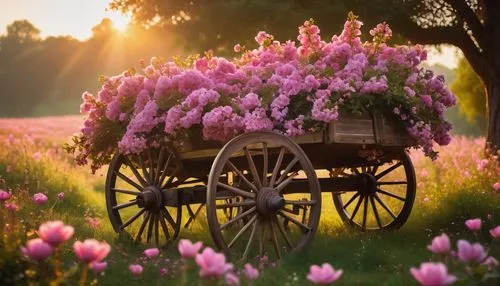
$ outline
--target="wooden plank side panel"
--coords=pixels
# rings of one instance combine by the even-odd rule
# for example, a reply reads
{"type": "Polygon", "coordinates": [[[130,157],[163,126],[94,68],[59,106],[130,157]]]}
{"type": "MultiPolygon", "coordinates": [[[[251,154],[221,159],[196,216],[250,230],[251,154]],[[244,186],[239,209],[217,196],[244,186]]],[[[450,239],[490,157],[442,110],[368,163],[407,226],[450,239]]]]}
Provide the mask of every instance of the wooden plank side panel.
{"type": "Polygon", "coordinates": [[[330,143],[363,144],[375,144],[376,142],[375,134],[372,117],[368,115],[364,115],[362,116],[343,116],[337,121],[330,123],[328,130],[327,142],[330,143]]]}

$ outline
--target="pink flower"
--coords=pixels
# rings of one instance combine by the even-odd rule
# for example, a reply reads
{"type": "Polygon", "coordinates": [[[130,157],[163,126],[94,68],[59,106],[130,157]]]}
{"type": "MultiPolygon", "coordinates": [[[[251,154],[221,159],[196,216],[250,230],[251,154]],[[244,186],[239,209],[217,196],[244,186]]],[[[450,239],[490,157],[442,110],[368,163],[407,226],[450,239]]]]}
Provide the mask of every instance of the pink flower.
{"type": "Polygon", "coordinates": [[[61,192],[57,194],[57,196],[58,200],[63,201],[65,197],[65,196],[64,192],[61,192]]]}
{"type": "Polygon", "coordinates": [[[236,44],[233,49],[235,50],[233,51],[237,53],[241,52],[241,45],[240,44],[236,44]]]}
{"type": "Polygon", "coordinates": [[[161,268],[160,271],[160,276],[162,277],[168,274],[168,269],[164,267],[165,268],[161,268]]]}
{"type": "Polygon", "coordinates": [[[481,264],[486,265],[490,268],[492,268],[498,266],[499,264],[498,260],[491,256],[490,256],[481,264]]]}
{"type": "Polygon", "coordinates": [[[225,276],[225,280],[226,284],[231,286],[232,285],[240,285],[240,281],[239,277],[235,274],[231,272],[228,272],[225,276]]]}
{"type": "Polygon", "coordinates": [[[497,182],[493,184],[493,189],[496,191],[500,191],[500,182],[497,182]]]}
{"type": "Polygon", "coordinates": [[[443,263],[439,263],[425,262],[427,263],[422,263],[419,269],[413,267],[409,270],[413,276],[421,285],[426,286],[434,286],[449,285],[455,282],[457,278],[453,275],[448,274],[447,267],[443,263]]]}
{"type": "Polygon", "coordinates": [[[95,229],[99,228],[100,224],[100,222],[98,218],[87,217],[87,219],[86,217],[88,223],[91,228],[95,229]]]}
{"type": "Polygon", "coordinates": [[[247,263],[244,266],[244,271],[245,275],[248,280],[254,280],[258,278],[259,274],[259,270],[253,267],[251,264],[247,263]]]}
{"type": "Polygon", "coordinates": [[[143,271],[143,267],[141,265],[137,264],[133,264],[129,265],[129,270],[132,274],[134,276],[140,276],[143,271]]]}
{"type": "Polygon", "coordinates": [[[459,240],[457,244],[458,250],[458,257],[461,261],[470,262],[481,262],[486,258],[487,254],[481,244],[477,243],[470,244],[468,241],[464,240],[459,240]]]}
{"type": "Polygon", "coordinates": [[[489,230],[489,231],[491,235],[494,239],[499,239],[500,237],[500,226],[496,226],[495,228],[489,230]]]}
{"type": "Polygon", "coordinates": [[[107,262],[99,262],[95,261],[93,262],[92,262],[90,267],[94,272],[98,273],[104,271],[107,267],[107,262]]]}
{"type": "Polygon", "coordinates": [[[109,244],[105,242],[100,242],[94,239],[86,239],[83,243],[77,240],[73,245],[73,249],[76,254],[83,262],[88,263],[96,261],[99,262],[105,258],[108,254],[110,252],[111,248],[109,244]]]}
{"type": "Polygon", "coordinates": [[[217,278],[225,274],[225,273],[233,268],[233,265],[229,263],[226,263],[226,257],[222,253],[217,253],[211,248],[207,246],[201,254],[197,254],[195,260],[200,268],[200,276],[203,278],[208,278],[213,277],[217,278]]]}
{"type": "Polygon", "coordinates": [[[5,204],[5,208],[11,211],[11,212],[15,212],[19,210],[19,206],[14,202],[6,202],[5,204]]]}
{"type": "Polygon", "coordinates": [[[437,236],[432,240],[432,244],[427,247],[431,252],[438,254],[444,254],[449,252],[450,250],[450,241],[449,237],[445,234],[441,234],[443,235],[437,236]]]}
{"type": "Polygon", "coordinates": [[[198,253],[202,247],[203,246],[202,242],[197,242],[193,244],[190,240],[186,239],[181,239],[179,242],[178,246],[178,250],[182,257],[185,258],[190,259],[195,258],[198,253]]]}
{"type": "Polygon", "coordinates": [[[45,194],[41,193],[37,193],[33,196],[32,200],[35,204],[39,205],[43,205],[43,204],[47,203],[48,199],[48,198],[45,194]]]}
{"type": "Polygon", "coordinates": [[[68,240],[74,233],[74,227],[66,225],[61,221],[49,221],[42,224],[39,228],[38,233],[42,240],[47,243],[54,247],[58,246],[62,243],[68,240]]]}
{"type": "Polygon", "coordinates": [[[149,258],[153,258],[159,255],[160,252],[158,248],[151,248],[144,250],[144,254],[149,258]]]}
{"type": "Polygon", "coordinates": [[[22,253],[27,256],[31,258],[36,260],[41,261],[45,259],[50,256],[53,252],[53,250],[52,246],[45,242],[41,239],[37,238],[27,241],[26,246],[21,248],[22,253]]]}
{"type": "Polygon", "coordinates": [[[470,230],[474,232],[476,232],[480,230],[481,226],[481,219],[477,218],[475,219],[470,219],[465,222],[465,224],[468,228],[470,230]]]}
{"type": "Polygon", "coordinates": [[[10,198],[10,194],[6,191],[2,190],[0,190],[0,201],[5,201],[9,199],[10,198]]]}
{"type": "Polygon", "coordinates": [[[307,279],[317,285],[327,285],[332,283],[336,281],[340,278],[343,273],[343,270],[336,270],[328,263],[324,263],[321,267],[317,265],[310,265],[310,271],[307,276],[307,279]]]}

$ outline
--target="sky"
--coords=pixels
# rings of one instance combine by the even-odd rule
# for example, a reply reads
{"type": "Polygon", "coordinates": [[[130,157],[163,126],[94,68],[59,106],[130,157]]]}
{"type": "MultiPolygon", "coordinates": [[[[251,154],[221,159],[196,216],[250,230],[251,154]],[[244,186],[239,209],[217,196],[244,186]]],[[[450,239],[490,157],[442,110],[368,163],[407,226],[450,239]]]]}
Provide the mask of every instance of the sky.
{"type": "Polygon", "coordinates": [[[80,40],[84,40],[90,37],[92,27],[100,23],[101,19],[106,17],[111,19],[118,28],[123,28],[129,22],[128,17],[113,11],[106,11],[109,0],[0,0],[0,34],[6,34],[6,26],[15,20],[24,19],[28,20],[41,30],[41,36],[44,37],[51,35],[70,35],[80,40]]]}
{"type": "MultiPolygon", "coordinates": [[[[125,28],[130,18],[117,12],[106,10],[109,0],[0,0],[0,34],[6,34],[6,26],[15,20],[26,19],[35,25],[41,32],[41,37],[64,35],[70,35],[80,40],[84,40],[90,37],[92,27],[97,25],[105,17],[109,18],[113,21],[116,28],[120,30],[125,28]]],[[[446,47],[438,51],[435,49],[430,49],[429,54],[428,64],[432,65],[438,63],[450,68],[456,67],[457,63],[457,59],[456,55],[457,49],[452,47],[446,47]]]]}

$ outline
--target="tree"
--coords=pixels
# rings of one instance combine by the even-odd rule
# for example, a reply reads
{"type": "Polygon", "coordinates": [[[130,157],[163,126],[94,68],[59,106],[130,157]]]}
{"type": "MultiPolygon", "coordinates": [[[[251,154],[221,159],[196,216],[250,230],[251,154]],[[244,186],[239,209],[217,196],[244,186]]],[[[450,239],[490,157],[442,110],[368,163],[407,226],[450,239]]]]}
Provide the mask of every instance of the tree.
{"type": "MultiPolygon", "coordinates": [[[[229,40],[236,41],[242,36],[249,37],[247,31],[252,30],[253,34],[263,28],[280,31],[284,23],[289,27],[296,27],[299,23],[295,22],[297,14],[304,18],[314,17],[322,27],[338,28],[339,21],[345,18],[346,9],[352,10],[370,25],[383,21],[392,25],[394,31],[415,43],[428,44],[450,44],[460,48],[474,70],[482,80],[486,88],[488,128],[487,133],[487,143],[493,152],[500,148],[500,51],[500,26],[497,21],[500,17],[500,1],[496,0],[342,0],[333,1],[279,0],[274,1],[260,0],[251,1],[247,0],[193,0],[189,1],[169,0],[113,0],[110,5],[112,9],[133,13],[136,20],[149,24],[159,23],[190,27],[186,32],[187,35],[199,34],[197,39],[207,39],[213,41],[211,48],[218,48],[214,43],[222,44],[229,40]],[[339,13],[345,15],[339,17],[339,13]]],[[[282,34],[287,34],[288,29],[282,34]]]]}
{"type": "Polygon", "coordinates": [[[451,89],[458,99],[458,103],[461,112],[465,115],[469,122],[476,123],[481,123],[485,121],[486,109],[485,111],[486,101],[486,97],[484,85],[465,58],[461,58],[457,67],[455,70],[456,74],[456,78],[451,85],[451,89]]]}

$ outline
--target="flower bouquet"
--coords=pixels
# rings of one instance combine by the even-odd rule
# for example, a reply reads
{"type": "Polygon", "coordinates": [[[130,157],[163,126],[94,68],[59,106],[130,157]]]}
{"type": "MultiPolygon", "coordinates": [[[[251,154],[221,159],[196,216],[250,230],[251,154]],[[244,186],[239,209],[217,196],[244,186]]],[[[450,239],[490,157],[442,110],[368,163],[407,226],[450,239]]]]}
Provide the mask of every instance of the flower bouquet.
{"type": "Polygon", "coordinates": [[[189,57],[185,60],[166,61],[153,57],[148,65],[141,61],[141,72],[131,69],[119,75],[100,78],[101,86],[97,96],[84,92],[81,113],[87,115],[82,130],[66,148],[69,152],[76,153],[77,163],[84,165],[90,160],[93,171],[108,162],[117,150],[125,154],[138,153],[149,147],[156,147],[167,141],[174,142],[188,136],[224,142],[240,133],[270,130],[291,136],[297,136],[321,130],[342,117],[354,114],[382,113],[414,139],[414,147],[422,148],[426,155],[434,159],[438,155],[433,149],[433,142],[443,145],[449,144],[451,124],[443,118],[445,108],[455,105],[455,96],[445,87],[443,76],[434,76],[432,72],[418,66],[426,57],[426,51],[419,45],[388,46],[387,42],[393,34],[388,25],[383,22],[370,31],[371,41],[361,42],[361,22],[350,12],[341,35],[335,35],[328,41],[321,40],[319,27],[311,19],[299,27],[298,44],[293,41],[280,42],[267,32],[259,32],[255,38],[258,48],[250,50],[237,44],[234,49],[238,56],[231,60],[215,56],[209,51],[203,56],[189,57]]]}

